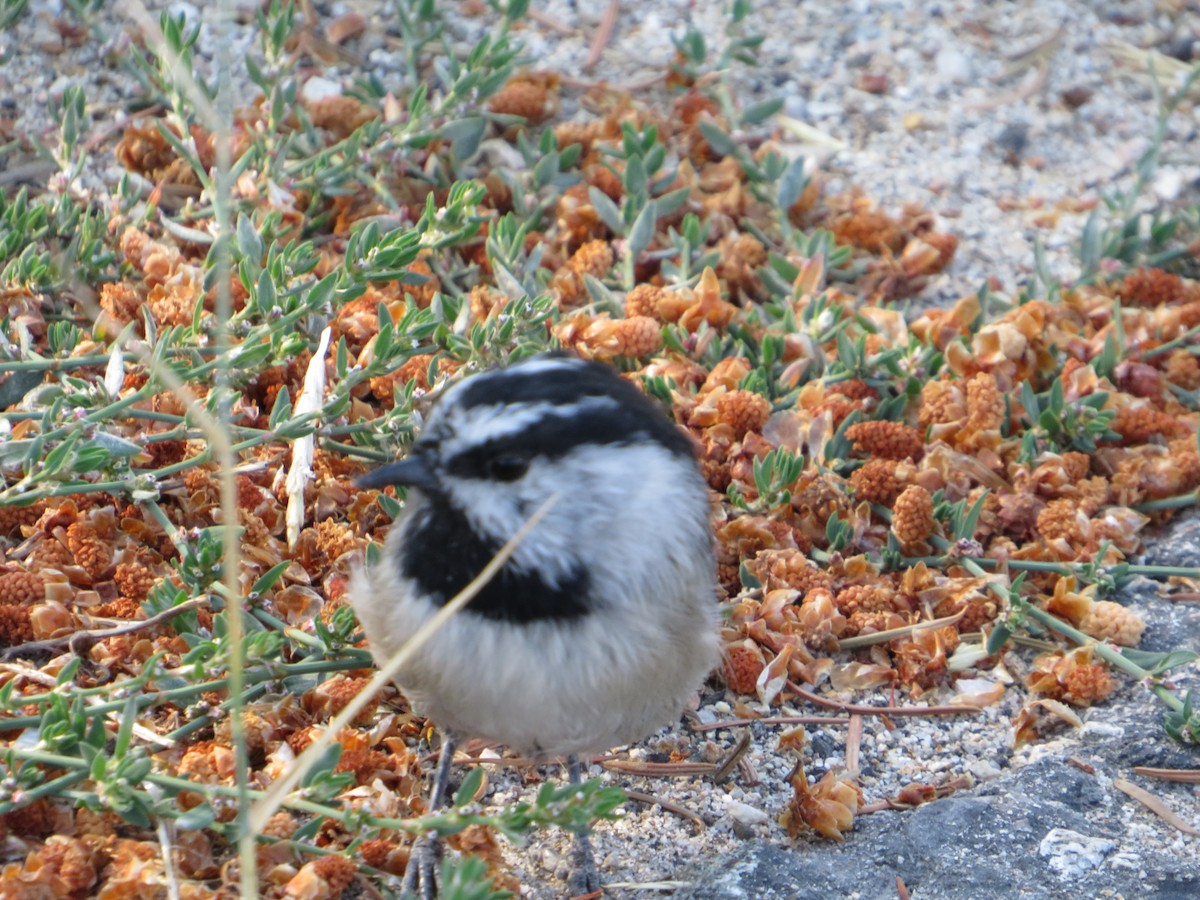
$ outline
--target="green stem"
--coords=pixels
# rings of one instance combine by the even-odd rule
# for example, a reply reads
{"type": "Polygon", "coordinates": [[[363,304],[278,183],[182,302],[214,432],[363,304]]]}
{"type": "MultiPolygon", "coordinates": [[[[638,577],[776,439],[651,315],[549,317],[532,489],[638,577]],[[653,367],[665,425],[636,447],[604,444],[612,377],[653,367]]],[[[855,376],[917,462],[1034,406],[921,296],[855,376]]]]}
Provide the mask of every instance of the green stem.
{"type": "Polygon", "coordinates": [[[1185,346],[1190,339],[1200,334],[1200,324],[1189,329],[1182,334],[1172,340],[1146,351],[1140,354],[1143,360],[1152,359],[1177,348],[1185,346]]]}
{"type": "Polygon", "coordinates": [[[44,783],[28,790],[23,790],[13,796],[12,800],[0,805],[0,811],[6,812],[45,797],[53,797],[87,778],[89,773],[86,769],[79,771],[73,771],[44,783]]]}
{"type": "MultiPolygon", "coordinates": [[[[77,690],[64,693],[54,692],[17,698],[22,706],[49,702],[54,696],[89,696],[121,690],[136,694],[136,702],[140,711],[164,702],[186,701],[204,693],[228,688],[228,679],[223,677],[181,687],[157,691],[145,692],[146,686],[155,679],[147,676],[139,676],[127,681],[96,688],[77,690]]],[[[283,664],[275,667],[259,666],[246,671],[247,686],[253,687],[289,677],[368,668],[372,665],[370,654],[365,651],[349,651],[346,657],[283,664]]],[[[41,715],[0,719],[5,730],[38,727],[41,723],[41,715]]],[[[126,701],[122,700],[87,707],[87,714],[100,715],[125,709],[126,701]]],[[[159,672],[155,677],[173,674],[159,672]]]]}
{"type": "Polygon", "coordinates": [[[108,359],[107,354],[61,360],[55,359],[20,360],[0,363],[0,373],[23,371],[66,371],[93,366],[106,366],[108,359]]]}
{"type": "MultiPolygon", "coordinates": [[[[1176,712],[1182,710],[1184,704],[1153,677],[1151,673],[1129,660],[1113,646],[1095,639],[1036,606],[1014,592],[1010,592],[989,578],[986,585],[1001,601],[1009,603],[1046,627],[1063,635],[1081,646],[1090,646],[1099,657],[1139,680],[1151,682],[1151,689],[1162,702],[1176,712]]],[[[1163,566],[1131,565],[1126,568],[1130,573],[1158,577],[1180,576],[1193,577],[1200,575],[1200,569],[1163,566]]],[[[962,557],[956,561],[977,577],[988,577],[980,563],[997,564],[995,560],[962,557]]],[[[1075,574],[1070,564],[1041,563],[1042,571],[1056,571],[1063,575],[1075,574]]],[[[1009,567],[1032,569],[1035,561],[1022,561],[1008,560],[1009,567]]],[[[951,545],[945,538],[934,535],[929,541],[942,549],[949,549],[951,545]]],[[[875,506],[876,510],[887,520],[891,521],[891,510],[875,506]]]]}
{"type": "Polygon", "coordinates": [[[1185,494],[1146,502],[1134,505],[1131,508],[1139,512],[1150,512],[1183,508],[1194,506],[1200,501],[1200,492],[1194,491],[1185,494]]]}

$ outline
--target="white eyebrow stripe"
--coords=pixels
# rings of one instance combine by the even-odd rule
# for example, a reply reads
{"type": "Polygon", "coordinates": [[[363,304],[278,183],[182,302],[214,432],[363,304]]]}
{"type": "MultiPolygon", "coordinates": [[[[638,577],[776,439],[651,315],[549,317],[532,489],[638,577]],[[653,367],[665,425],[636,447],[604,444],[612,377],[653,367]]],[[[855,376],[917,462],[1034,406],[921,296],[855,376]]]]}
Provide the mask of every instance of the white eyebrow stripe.
{"type": "Polygon", "coordinates": [[[447,410],[449,430],[443,440],[443,453],[448,456],[491,441],[506,438],[527,430],[539,421],[548,418],[569,418],[619,407],[619,400],[609,396],[585,396],[570,405],[543,403],[511,403],[472,407],[468,414],[464,415],[457,409],[447,410]]]}

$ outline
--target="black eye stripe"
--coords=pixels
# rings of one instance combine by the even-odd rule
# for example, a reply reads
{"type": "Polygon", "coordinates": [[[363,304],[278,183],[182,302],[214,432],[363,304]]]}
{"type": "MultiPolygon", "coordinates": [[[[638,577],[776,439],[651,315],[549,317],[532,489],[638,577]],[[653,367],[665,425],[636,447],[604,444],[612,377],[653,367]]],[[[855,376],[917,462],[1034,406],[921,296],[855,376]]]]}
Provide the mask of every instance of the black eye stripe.
{"type": "Polygon", "coordinates": [[[493,479],[500,481],[514,481],[524,476],[529,469],[530,459],[527,455],[514,453],[496,455],[486,462],[486,470],[493,479]]]}
{"type": "Polygon", "coordinates": [[[459,452],[445,462],[446,472],[460,477],[475,478],[492,477],[489,467],[493,460],[504,458],[534,458],[559,459],[581,447],[603,445],[658,444],[674,454],[690,458],[693,452],[689,439],[655,409],[650,417],[645,411],[619,407],[608,407],[599,411],[573,416],[547,415],[531,424],[523,431],[490,440],[459,452]]]}

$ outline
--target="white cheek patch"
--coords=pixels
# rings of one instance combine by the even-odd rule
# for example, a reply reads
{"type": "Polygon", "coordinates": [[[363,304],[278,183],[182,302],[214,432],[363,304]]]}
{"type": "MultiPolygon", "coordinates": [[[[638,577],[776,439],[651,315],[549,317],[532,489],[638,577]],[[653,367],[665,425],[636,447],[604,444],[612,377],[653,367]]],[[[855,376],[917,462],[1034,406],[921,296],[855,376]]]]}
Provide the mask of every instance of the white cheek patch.
{"type": "Polygon", "coordinates": [[[556,501],[534,532],[516,549],[513,559],[523,569],[537,569],[555,581],[571,572],[571,563],[582,560],[597,572],[611,573],[655,571],[674,546],[704,546],[707,541],[707,493],[698,473],[687,473],[687,464],[656,443],[635,443],[615,448],[609,445],[581,447],[561,459],[535,459],[527,475],[500,492],[493,483],[467,479],[456,480],[451,490],[454,501],[480,533],[489,535],[502,544],[551,496],[558,493],[556,501]],[[680,522],[679,533],[663,533],[662,521],[680,522]],[[642,540],[631,540],[629,535],[644,535],[642,540]]]}

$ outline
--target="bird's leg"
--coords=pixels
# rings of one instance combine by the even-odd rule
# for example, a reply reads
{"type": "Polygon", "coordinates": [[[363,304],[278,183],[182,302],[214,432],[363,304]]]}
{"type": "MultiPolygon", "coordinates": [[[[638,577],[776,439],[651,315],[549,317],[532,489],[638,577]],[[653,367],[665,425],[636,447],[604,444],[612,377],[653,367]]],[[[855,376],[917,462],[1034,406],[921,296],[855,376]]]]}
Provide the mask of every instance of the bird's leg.
{"type": "MultiPolygon", "coordinates": [[[[575,845],[572,851],[570,873],[568,877],[568,889],[573,896],[596,894],[601,890],[601,884],[586,827],[575,832],[575,845]]],[[[567,758],[568,779],[570,784],[577,786],[582,784],[582,774],[580,761],[576,754],[570,754],[567,758]]]]}
{"type": "MultiPolygon", "coordinates": [[[[403,897],[419,897],[423,900],[434,900],[437,894],[436,872],[442,855],[441,841],[432,834],[424,834],[415,841],[411,851],[402,887],[403,897]]],[[[450,770],[457,741],[443,733],[439,757],[430,794],[428,813],[434,813],[443,805],[447,791],[450,770]]]]}

